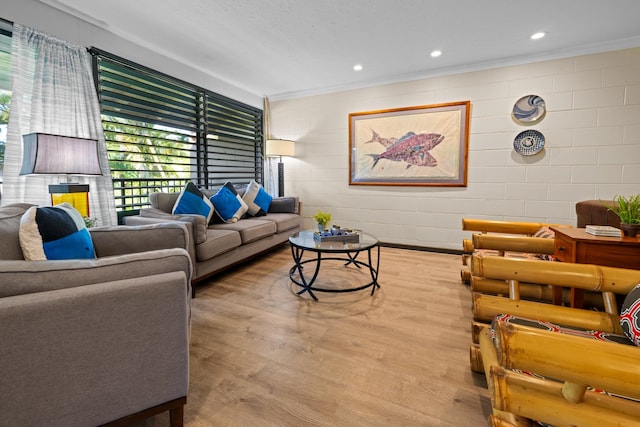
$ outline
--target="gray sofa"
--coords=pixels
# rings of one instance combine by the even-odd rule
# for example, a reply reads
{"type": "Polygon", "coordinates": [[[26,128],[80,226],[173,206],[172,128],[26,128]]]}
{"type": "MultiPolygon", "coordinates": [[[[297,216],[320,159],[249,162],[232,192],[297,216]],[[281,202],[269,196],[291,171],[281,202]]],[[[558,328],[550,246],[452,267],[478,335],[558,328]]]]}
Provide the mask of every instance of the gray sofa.
{"type": "Polygon", "coordinates": [[[181,426],[188,388],[190,293],[191,260],[185,248],[190,244],[188,231],[183,223],[169,223],[138,227],[101,227],[89,229],[98,259],[47,261],[27,261],[23,259],[18,237],[20,219],[30,204],[15,204],[0,207],[0,382],[0,426],[68,426],[123,425],[169,409],[172,427],[181,426]]]}
{"type": "MultiPolygon", "coordinates": [[[[205,217],[200,215],[174,215],[170,213],[180,193],[170,193],[158,192],[150,195],[150,207],[141,209],[139,215],[124,217],[125,225],[140,225],[171,221],[179,221],[188,224],[192,243],[188,251],[193,258],[194,272],[192,285],[224,269],[258,255],[287,241],[291,233],[301,230],[300,201],[295,197],[277,197],[273,199],[266,216],[246,217],[235,223],[207,224],[205,217]]],[[[214,192],[203,188],[202,192],[209,198],[214,192]]],[[[237,189],[239,195],[243,195],[243,189],[237,189]]]]}

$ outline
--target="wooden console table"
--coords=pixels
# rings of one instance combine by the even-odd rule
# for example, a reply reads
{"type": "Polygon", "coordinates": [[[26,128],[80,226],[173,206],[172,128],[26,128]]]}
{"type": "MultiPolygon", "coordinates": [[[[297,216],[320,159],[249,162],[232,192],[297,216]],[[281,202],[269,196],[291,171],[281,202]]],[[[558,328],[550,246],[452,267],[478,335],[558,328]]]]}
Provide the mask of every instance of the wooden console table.
{"type": "MultiPolygon", "coordinates": [[[[640,270],[640,237],[611,237],[595,236],[585,232],[585,228],[573,228],[551,227],[555,234],[554,241],[554,254],[556,261],[600,265],[605,266],[640,270]]],[[[583,303],[582,293],[572,288],[571,293],[571,306],[582,307],[583,303]]],[[[553,304],[562,304],[562,288],[554,288],[553,299],[553,304]]]]}

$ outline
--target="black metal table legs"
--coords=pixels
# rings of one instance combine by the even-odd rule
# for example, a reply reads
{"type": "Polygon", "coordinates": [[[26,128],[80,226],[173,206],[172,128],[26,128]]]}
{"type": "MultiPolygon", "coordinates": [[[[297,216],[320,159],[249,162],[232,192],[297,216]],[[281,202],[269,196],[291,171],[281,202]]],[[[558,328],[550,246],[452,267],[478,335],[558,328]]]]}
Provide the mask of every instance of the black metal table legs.
{"type": "Polygon", "coordinates": [[[302,288],[296,295],[302,295],[307,291],[314,301],[319,301],[314,292],[328,292],[337,293],[357,291],[371,287],[371,295],[373,295],[376,289],[380,287],[378,280],[377,282],[380,258],[380,246],[376,245],[367,249],[356,251],[349,251],[342,252],[347,257],[329,256],[321,256],[334,253],[317,251],[315,257],[303,261],[304,249],[291,244],[292,257],[295,263],[288,273],[291,281],[302,288]],[[313,286],[319,274],[322,260],[327,261],[332,260],[341,261],[345,261],[344,266],[354,265],[358,268],[365,267],[369,269],[371,281],[365,284],[355,287],[335,289],[323,288],[313,286]],[[304,265],[310,263],[315,263],[315,267],[311,276],[305,277],[304,270],[304,265]],[[367,251],[367,261],[361,261],[357,259],[358,255],[365,250],[367,251]],[[376,249],[375,260],[371,250],[376,249]]]}

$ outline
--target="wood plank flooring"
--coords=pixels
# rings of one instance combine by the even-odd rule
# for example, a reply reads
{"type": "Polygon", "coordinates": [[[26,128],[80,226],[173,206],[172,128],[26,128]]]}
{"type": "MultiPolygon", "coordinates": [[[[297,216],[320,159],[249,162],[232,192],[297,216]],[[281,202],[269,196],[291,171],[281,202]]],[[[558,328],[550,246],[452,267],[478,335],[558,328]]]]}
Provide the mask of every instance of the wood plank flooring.
{"type": "MultiPolygon", "coordinates": [[[[288,245],[222,275],[197,288],[197,296],[192,302],[192,318],[190,391],[185,409],[185,425],[189,427],[218,426],[486,426],[490,403],[484,377],[469,370],[471,307],[469,289],[460,282],[461,256],[382,247],[379,280],[381,286],[372,297],[369,289],[347,294],[316,293],[320,301],[314,303],[308,295],[296,296],[297,287],[289,282],[288,273],[293,261],[288,245]]],[[[366,272],[334,262],[324,264],[319,277],[327,287],[367,280],[366,272]]],[[[161,414],[139,425],[168,427],[168,414],[161,414]]]]}

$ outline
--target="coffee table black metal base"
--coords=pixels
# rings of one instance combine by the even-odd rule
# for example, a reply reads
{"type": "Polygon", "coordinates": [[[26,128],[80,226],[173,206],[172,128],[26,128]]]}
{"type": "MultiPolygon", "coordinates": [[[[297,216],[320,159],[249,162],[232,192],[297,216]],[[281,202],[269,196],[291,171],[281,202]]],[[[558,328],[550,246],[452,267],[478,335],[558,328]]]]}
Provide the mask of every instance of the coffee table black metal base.
{"type": "Polygon", "coordinates": [[[380,249],[378,241],[373,236],[368,235],[358,243],[335,243],[327,244],[315,242],[310,244],[309,236],[313,237],[313,232],[309,231],[297,232],[290,239],[292,256],[295,264],[289,271],[290,280],[302,289],[297,292],[298,296],[307,292],[315,301],[319,300],[313,292],[322,292],[337,293],[352,292],[371,288],[371,296],[380,286],[377,281],[380,258],[380,249]],[[324,288],[314,286],[323,261],[339,261],[344,262],[344,267],[352,266],[369,269],[370,282],[361,285],[345,288],[324,288]],[[303,260],[303,256],[306,251],[310,251],[316,254],[315,258],[303,260]],[[367,261],[357,259],[359,255],[365,251],[367,255],[367,261]],[[310,267],[306,270],[314,270],[305,276],[305,266],[310,267]],[[375,248],[375,254],[371,253],[375,248]]]}

